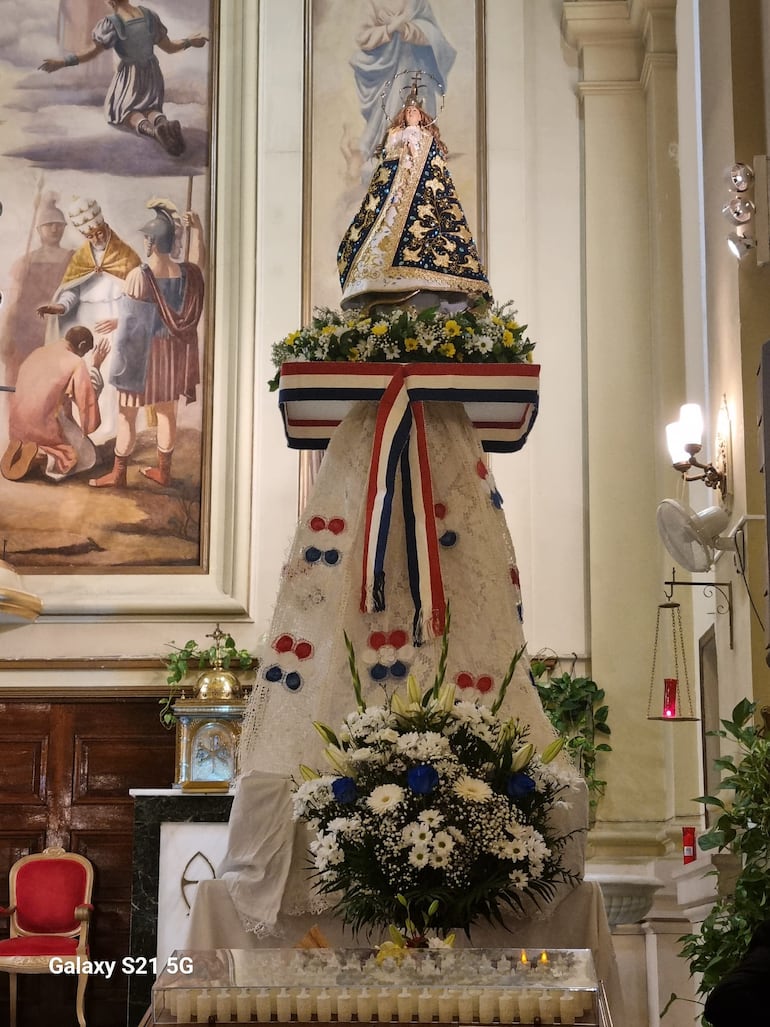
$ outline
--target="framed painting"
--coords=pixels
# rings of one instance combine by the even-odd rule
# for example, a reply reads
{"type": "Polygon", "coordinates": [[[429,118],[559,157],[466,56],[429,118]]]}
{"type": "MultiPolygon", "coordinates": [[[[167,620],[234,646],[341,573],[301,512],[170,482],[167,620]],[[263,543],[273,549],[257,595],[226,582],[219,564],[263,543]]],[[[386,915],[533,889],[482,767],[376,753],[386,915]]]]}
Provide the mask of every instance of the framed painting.
{"type": "MultiPolygon", "coordinates": [[[[201,574],[208,569],[214,302],[212,264],[214,234],[212,162],[220,5],[218,0],[150,0],[149,7],[119,0],[6,0],[3,14],[13,27],[0,46],[3,134],[0,144],[0,253],[0,547],[16,570],[35,575],[201,574]]],[[[119,606],[119,584],[108,603],[119,606]]]]}
{"type": "Polygon", "coordinates": [[[303,316],[306,322],[314,307],[340,307],[340,285],[336,265],[337,247],[361,202],[377,163],[376,154],[393,117],[403,105],[415,82],[424,108],[437,122],[442,139],[448,148],[448,164],[471,230],[483,255],[485,248],[485,6],[483,0],[312,0],[305,0],[306,71],[305,76],[305,116],[303,316]]]}

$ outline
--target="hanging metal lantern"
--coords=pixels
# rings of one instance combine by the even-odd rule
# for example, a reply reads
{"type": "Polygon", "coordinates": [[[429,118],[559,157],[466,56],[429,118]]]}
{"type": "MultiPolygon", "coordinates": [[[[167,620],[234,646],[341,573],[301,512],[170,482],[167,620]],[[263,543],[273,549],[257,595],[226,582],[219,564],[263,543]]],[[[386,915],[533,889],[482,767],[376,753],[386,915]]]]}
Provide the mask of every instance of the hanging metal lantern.
{"type": "Polygon", "coordinates": [[[699,719],[695,714],[691,693],[684,646],[680,604],[672,601],[658,605],[647,713],[647,720],[663,720],[672,722],[695,721],[699,719]],[[662,675],[662,692],[656,685],[656,672],[662,675]],[[659,661],[659,642],[665,654],[659,661]],[[670,619],[670,643],[668,642],[667,627],[670,619]],[[664,634],[661,638],[661,620],[664,634]]]}

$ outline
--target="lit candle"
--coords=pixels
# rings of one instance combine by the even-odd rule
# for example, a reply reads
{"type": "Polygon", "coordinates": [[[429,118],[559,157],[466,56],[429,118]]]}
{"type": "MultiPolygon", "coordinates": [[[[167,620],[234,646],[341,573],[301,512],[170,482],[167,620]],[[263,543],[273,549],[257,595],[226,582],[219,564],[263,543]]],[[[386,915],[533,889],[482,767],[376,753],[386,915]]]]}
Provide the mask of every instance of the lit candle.
{"type": "Polygon", "coordinates": [[[393,1014],[393,1009],[394,1005],[392,993],[388,989],[383,989],[378,993],[377,1000],[377,1018],[379,1022],[390,1022],[393,1014]]]}
{"type": "Polygon", "coordinates": [[[358,994],[356,1002],[356,1014],[359,1022],[368,1022],[372,1020],[374,1009],[374,1004],[368,989],[364,988],[358,994]]]}
{"type": "Polygon", "coordinates": [[[247,1022],[250,1020],[252,1006],[250,993],[245,989],[240,989],[236,995],[236,1017],[238,1021],[247,1022]]]}
{"type": "Polygon", "coordinates": [[[181,991],[178,995],[176,1005],[176,1019],[177,1023],[189,1023],[191,1020],[191,997],[189,992],[185,991],[181,991]]]}
{"type": "Polygon", "coordinates": [[[549,958],[546,951],[543,950],[538,960],[538,968],[542,970],[547,970],[549,966],[549,958]]]}
{"type": "Polygon", "coordinates": [[[541,1019],[543,1024],[553,1024],[555,1021],[557,1006],[556,996],[548,993],[543,993],[539,999],[539,1010],[541,1019]]]}
{"type": "Polygon", "coordinates": [[[220,989],[216,995],[216,1002],[215,1006],[216,1012],[216,1017],[218,1021],[229,1022],[231,1018],[232,1006],[230,994],[228,990],[220,989]]]}
{"type": "Polygon", "coordinates": [[[307,989],[303,988],[298,993],[296,999],[296,1006],[297,1020],[302,1023],[309,1023],[312,1017],[312,999],[310,993],[307,989]]]}
{"type": "Polygon", "coordinates": [[[448,1024],[452,1022],[456,1014],[457,1008],[456,997],[454,993],[446,989],[439,995],[438,1002],[438,1014],[439,1022],[443,1024],[448,1024]]]}
{"type": "Polygon", "coordinates": [[[257,992],[256,1001],[256,1014],[258,1022],[270,1022],[272,1014],[270,994],[268,989],[262,988],[257,992]]]}
{"type": "Polygon", "coordinates": [[[562,1024],[574,1024],[576,1017],[576,1001],[573,994],[566,992],[561,995],[559,1003],[560,1017],[562,1024]]]}
{"type": "Polygon", "coordinates": [[[519,1010],[520,1020],[522,1024],[532,1024],[535,1016],[539,1013],[538,1001],[536,996],[531,994],[522,994],[519,999],[519,1010]]]}
{"type": "Polygon", "coordinates": [[[678,685],[678,679],[674,678],[664,678],[664,685],[663,708],[663,717],[667,719],[676,718],[676,705],[678,685]]]}
{"type": "Polygon", "coordinates": [[[318,1022],[323,1023],[330,1023],[332,1014],[332,1003],[330,994],[326,989],[322,989],[316,999],[316,1013],[318,1022]]]}
{"type": "Polygon", "coordinates": [[[207,990],[203,989],[197,998],[196,1005],[196,1017],[199,1022],[207,1022],[209,1017],[212,1013],[213,1004],[212,999],[207,990]]]}
{"type": "Polygon", "coordinates": [[[411,1022],[414,1009],[412,997],[410,993],[407,989],[402,989],[397,998],[397,1012],[399,1023],[411,1022]]]}
{"type": "Polygon", "coordinates": [[[418,997],[418,1019],[420,1023],[425,1024],[432,1022],[435,1007],[434,998],[431,992],[427,990],[422,990],[418,997]]]}
{"type": "Polygon", "coordinates": [[[521,954],[520,961],[517,967],[522,970],[529,970],[531,967],[526,950],[522,949],[521,954]]]}

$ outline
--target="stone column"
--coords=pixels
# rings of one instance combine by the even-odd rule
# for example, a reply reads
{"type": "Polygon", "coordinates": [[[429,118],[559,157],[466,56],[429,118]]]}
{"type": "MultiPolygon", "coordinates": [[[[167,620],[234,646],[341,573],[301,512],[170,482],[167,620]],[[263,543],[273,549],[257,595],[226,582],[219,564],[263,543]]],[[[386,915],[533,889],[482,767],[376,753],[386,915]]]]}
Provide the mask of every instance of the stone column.
{"type": "Polygon", "coordinates": [[[693,725],[666,725],[646,720],[655,618],[666,570],[654,520],[658,501],[675,482],[665,453],[664,426],[684,399],[676,115],[676,65],[673,0],[569,0],[562,5],[564,39],[578,50],[580,70],[579,97],[583,122],[584,324],[585,395],[589,518],[589,564],[592,676],[607,691],[614,752],[605,763],[609,785],[591,841],[591,852],[602,859],[636,864],[664,854],[673,840],[677,773],[688,796],[697,794],[697,783],[682,767],[697,767],[697,738],[693,725]]]}

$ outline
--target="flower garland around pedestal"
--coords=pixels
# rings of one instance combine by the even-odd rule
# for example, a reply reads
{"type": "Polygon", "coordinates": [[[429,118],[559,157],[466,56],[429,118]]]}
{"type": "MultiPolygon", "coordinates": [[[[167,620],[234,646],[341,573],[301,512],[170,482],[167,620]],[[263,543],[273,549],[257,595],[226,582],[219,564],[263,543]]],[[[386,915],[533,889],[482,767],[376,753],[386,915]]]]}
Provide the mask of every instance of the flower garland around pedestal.
{"type": "MultiPolygon", "coordinates": [[[[368,317],[361,313],[320,308],[315,310],[310,325],[293,332],[272,347],[273,364],[279,369],[284,362],[293,361],[481,363],[519,363],[531,360],[535,344],[525,335],[527,326],[517,323],[513,300],[501,305],[482,305],[453,313],[442,312],[435,307],[419,311],[414,308],[397,307],[368,317]]],[[[278,388],[279,370],[269,384],[272,392],[278,388]]]]}

